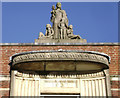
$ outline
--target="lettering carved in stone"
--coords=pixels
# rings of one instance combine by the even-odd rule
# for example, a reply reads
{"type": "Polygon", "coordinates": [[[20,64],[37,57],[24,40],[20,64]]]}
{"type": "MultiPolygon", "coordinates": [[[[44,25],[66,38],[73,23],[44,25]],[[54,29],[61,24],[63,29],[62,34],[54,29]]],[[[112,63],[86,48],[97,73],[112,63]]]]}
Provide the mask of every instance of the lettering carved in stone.
{"type": "Polygon", "coordinates": [[[45,86],[46,87],[56,87],[60,88],[58,87],[64,88],[62,87],[66,88],[64,87],[69,88],[77,88],[78,86],[77,82],[79,81],[77,80],[64,80],[60,79],[62,80],[58,80],[52,79],[54,80],[44,80],[45,86]]]}

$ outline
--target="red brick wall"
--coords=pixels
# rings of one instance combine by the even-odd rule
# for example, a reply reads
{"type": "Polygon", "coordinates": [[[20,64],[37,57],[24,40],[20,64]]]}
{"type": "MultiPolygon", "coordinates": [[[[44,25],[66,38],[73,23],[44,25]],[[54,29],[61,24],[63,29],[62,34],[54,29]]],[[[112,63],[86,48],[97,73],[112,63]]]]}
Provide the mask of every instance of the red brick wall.
{"type": "MultiPolygon", "coordinates": [[[[42,46],[38,45],[4,45],[0,46],[0,74],[5,75],[9,75],[10,68],[8,64],[10,63],[9,58],[16,53],[19,53],[28,51],[32,51],[47,50],[56,50],[60,49],[67,50],[76,50],[91,51],[95,51],[104,53],[110,56],[111,58],[111,62],[109,66],[110,68],[110,75],[119,75],[120,73],[120,68],[119,70],[120,64],[120,46],[116,45],[94,45],[90,44],[92,45],[76,45],[72,46],[74,45],[69,46],[71,45],[64,46],[66,45],[62,46],[48,46],[40,45],[42,46]]],[[[113,81],[110,83],[112,84],[112,88],[118,88],[120,87],[119,85],[120,81],[119,83],[117,83],[113,81]]],[[[8,83],[4,82],[3,85],[0,81],[0,87],[1,89],[1,84],[2,85],[2,87],[7,87],[5,86],[9,87],[8,83]]],[[[112,91],[112,95],[114,96],[118,95],[118,91],[112,91]]],[[[8,91],[2,91],[2,95],[6,95],[7,94],[8,96],[8,91]]]]}

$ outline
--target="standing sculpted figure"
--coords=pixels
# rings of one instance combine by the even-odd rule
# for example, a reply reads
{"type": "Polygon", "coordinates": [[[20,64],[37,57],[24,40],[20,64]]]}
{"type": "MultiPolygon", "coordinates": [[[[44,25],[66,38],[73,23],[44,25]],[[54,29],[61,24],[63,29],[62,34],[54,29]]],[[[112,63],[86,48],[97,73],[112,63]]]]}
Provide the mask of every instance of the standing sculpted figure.
{"type": "Polygon", "coordinates": [[[67,28],[66,30],[65,18],[62,18],[62,19],[58,25],[58,26],[60,30],[60,34],[59,38],[62,39],[66,39],[67,37],[66,32],[67,28]]]}
{"type": "Polygon", "coordinates": [[[63,21],[62,19],[64,18],[64,22],[65,26],[66,29],[68,25],[68,21],[66,13],[64,10],[61,10],[61,4],[59,1],[56,5],[56,10],[53,5],[52,7],[52,11],[51,12],[52,16],[51,17],[51,21],[53,24],[54,35],[54,39],[60,39],[61,37],[60,38],[61,34],[60,32],[60,28],[59,25],[60,27],[60,22],[63,21]]]}

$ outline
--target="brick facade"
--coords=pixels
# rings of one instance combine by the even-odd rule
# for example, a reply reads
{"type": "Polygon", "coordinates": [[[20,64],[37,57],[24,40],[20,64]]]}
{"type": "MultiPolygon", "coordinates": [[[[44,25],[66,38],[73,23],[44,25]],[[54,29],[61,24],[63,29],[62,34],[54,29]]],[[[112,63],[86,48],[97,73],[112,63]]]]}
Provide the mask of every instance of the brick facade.
{"type": "Polygon", "coordinates": [[[13,55],[17,53],[25,52],[30,51],[48,50],[56,50],[60,49],[67,50],[74,50],[91,51],[95,51],[104,53],[111,57],[111,62],[109,66],[110,72],[111,82],[111,86],[112,96],[120,96],[120,80],[119,76],[120,72],[119,66],[120,68],[120,45],[119,45],[116,43],[92,43],[77,45],[43,45],[29,44],[25,43],[27,44],[1,44],[0,47],[0,77],[3,77],[0,80],[0,95],[3,96],[8,96],[9,94],[9,87],[10,77],[9,79],[10,72],[10,68],[8,64],[10,63],[10,62],[9,58],[13,55]]]}

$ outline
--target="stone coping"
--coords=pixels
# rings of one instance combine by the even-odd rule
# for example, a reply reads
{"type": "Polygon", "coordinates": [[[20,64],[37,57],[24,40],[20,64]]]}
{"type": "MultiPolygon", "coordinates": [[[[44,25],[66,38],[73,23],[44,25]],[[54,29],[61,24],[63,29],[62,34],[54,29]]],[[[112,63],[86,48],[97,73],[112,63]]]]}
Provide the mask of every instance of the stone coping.
{"type": "Polygon", "coordinates": [[[114,42],[116,43],[0,43],[0,46],[40,46],[38,45],[45,46],[63,46],[61,45],[65,46],[63,45],[70,46],[68,45],[78,46],[76,45],[85,46],[89,46],[87,45],[92,46],[99,46],[110,45],[108,46],[120,45],[120,43],[118,42],[114,42]]]}

